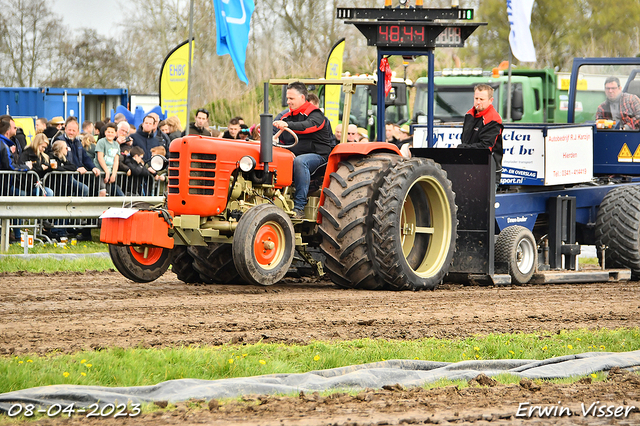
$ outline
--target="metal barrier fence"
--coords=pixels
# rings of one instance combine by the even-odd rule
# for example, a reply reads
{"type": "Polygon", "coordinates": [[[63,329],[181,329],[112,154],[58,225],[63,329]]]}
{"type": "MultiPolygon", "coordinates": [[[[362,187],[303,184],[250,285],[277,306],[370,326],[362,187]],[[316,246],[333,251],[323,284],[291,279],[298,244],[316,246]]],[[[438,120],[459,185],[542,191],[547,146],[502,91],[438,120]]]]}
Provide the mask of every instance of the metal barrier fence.
{"type": "Polygon", "coordinates": [[[53,171],[45,175],[42,180],[34,171],[24,172],[0,171],[0,196],[3,200],[0,206],[1,227],[0,251],[6,251],[12,233],[19,239],[19,230],[29,228],[37,239],[48,242],[67,233],[87,231],[98,226],[98,215],[107,208],[135,201],[146,201],[154,204],[159,202],[166,188],[165,181],[148,178],[138,178],[119,172],[114,183],[102,185],[104,174],[97,176],[90,172],[86,173],[53,171]],[[83,209],[67,208],[72,204],[96,206],[96,210],[89,214],[83,209]],[[102,186],[107,191],[108,197],[98,197],[102,186]],[[31,214],[30,208],[35,209],[37,213],[31,214]],[[19,207],[29,206],[26,210],[19,207]],[[54,208],[63,209],[59,211],[54,208]]]}

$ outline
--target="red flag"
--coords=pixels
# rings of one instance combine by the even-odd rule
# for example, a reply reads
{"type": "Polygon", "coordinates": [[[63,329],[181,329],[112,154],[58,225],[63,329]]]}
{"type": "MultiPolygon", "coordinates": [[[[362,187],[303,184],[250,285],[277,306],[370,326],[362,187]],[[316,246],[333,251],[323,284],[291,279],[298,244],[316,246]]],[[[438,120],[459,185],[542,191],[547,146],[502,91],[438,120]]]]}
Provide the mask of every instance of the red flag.
{"type": "Polygon", "coordinates": [[[388,58],[383,58],[380,63],[380,70],[384,72],[385,76],[384,78],[385,98],[389,93],[392,87],[391,83],[391,79],[392,75],[389,63],[387,59],[388,58]]]}

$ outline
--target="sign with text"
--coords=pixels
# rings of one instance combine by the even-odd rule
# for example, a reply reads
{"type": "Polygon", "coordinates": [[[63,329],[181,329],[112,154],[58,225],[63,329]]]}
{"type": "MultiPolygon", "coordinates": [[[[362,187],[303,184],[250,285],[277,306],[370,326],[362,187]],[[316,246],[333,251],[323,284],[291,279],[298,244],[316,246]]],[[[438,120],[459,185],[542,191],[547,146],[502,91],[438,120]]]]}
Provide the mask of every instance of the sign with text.
{"type": "MultiPolygon", "coordinates": [[[[593,138],[591,126],[544,126],[525,128],[521,126],[512,126],[506,125],[503,134],[503,152],[501,184],[510,185],[552,185],[587,182],[591,180],[593,175],[593,138]]],[[[461,143],[462,127],[435,126],[433,136],[434,148],[454,148],[461,143]]],[[[413,146],[418,148],[427,147],[427,127],[415,125],[413,146]]]]}
{"type": "Polygon", "coordinates": [[[165,59],[161,69],[160,78],[160,88],[159,92],[160,104],[163,112],[165,112],[167,117],[176,115],[179,119],[183,128],[188,128],[188,118],[187,103],[189,70],[188,66],[189,52],[188,40],[179,45],[170,52],[165,59]]]}
{"type": "Polygon", "coordinates": [[[545,185],[551,185],[586,182],[590,181],[593,176],[593,126],[576,126],[561,128],[549,128],[547,132],[545,151],[545,167],[547,172],[545,178],[545,185]]]}

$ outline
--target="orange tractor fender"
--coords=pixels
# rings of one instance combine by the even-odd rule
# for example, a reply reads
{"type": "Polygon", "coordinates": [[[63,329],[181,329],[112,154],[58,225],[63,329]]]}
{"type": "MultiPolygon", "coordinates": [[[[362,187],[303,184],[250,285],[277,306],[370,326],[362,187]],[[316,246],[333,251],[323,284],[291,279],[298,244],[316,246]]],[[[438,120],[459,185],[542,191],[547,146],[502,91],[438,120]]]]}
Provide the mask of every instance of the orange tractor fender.
{"type": "MultiPolygon", "coordinates": [[[[354,155],[361,155],[365,156],[378,152],[392,153],[393,154],[402,155],[398,147],[390,143],[384,142],[368,142],[366,143],[346,143],[337,145],[333,150],[329,156],[323,182],[323,188],[325,188],[329,185],[331,173],[335,172],[338,168],[339,163],[344,159],[348,158],[354,155]]],[[[324,202],[325,196],[323,191],[320,197],[319,206],[323,206],[324,202]]]]}

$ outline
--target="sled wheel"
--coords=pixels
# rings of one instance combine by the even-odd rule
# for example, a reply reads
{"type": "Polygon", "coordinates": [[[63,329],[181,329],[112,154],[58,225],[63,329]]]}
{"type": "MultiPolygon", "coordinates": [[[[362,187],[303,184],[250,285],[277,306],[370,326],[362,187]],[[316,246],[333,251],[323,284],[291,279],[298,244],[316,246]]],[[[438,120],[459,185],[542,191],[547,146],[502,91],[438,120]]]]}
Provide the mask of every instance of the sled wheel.
{"type": "Polygon", "coordinates": [[[185,246],[176,246],[173,250],[173,258],[171,266],[171,270],[176,274],[178,279],[186,283],[197,283],[202,281],[199,276],[198,272],[194,269],[193,265],[194,259],[188,252],[188,248],[185,246]]]}
{"type": "Polygon", "coordinates": [[[238,223],[234,236],[232,247],[233,259],[239,273],[247,282],[262,285],[271,285],[281,280],[287,272],[292,262],[295,249],[295,235],[292,222],[287,214],[279,208],[271,204],[263,204],[252,208],[243,214],[238,223]]]}
{"type": "Polygon", "coordinates": [[[380,187],[375,210],[372,215],[373,219],[371,238],[375,252],[376,262],[386,288],[393,290],[410,290],[435,289],[447,273],[454,253],[457,226],[455,197],[445,171],[434,160],[419,158],[401,160],[393,166],[380,187]]]}
{"type": "Polygon", "coordinates": [[[521,226],[510,226],[503,229],[499,234],[495,244],[495,262],[505,262],[508,266],[508,272],[512,279],[512,283],[517,284],[524,284],[528,283],[535,272],[538,261],[537,245],[534,236],[530,230],[521,226]]]}
{"type": "Polygon", "coordinates": [[[634,185],[627,185],[610,190],[603,199],[597,214],[595,229],[597,247],[605,246],[605,267],[631,268],[632,280],[640,279],[640,186],[634,185]]]}
{"type": "Polygon", "coordinates": [[[133,246],[109,245],[109,253],[112,260],[119,272],[127,278],[133,281],[143,283],[154,281],[165,273],[172,260],[172,251],[165,248],[149,246],[133,246]]]}
{"type": "Polygon", "coordinates": [[[373,208],[378,187],[392,164],[401,158],[392,154],[376,154],[365,157],[351,157],[340,162],[336,171],[330,174],[329,185],[323,189],[325,200],[323,205],[318,209],[323,218],[318,228],[322,239],[320,247],[325,257],[324,269],[333,283],[342,288],[353,288],[374,290],[383,288],[384,283],[376,273],[374,266],[371,245],[367,240],[371,233],[371,219],[370,212],[373,208]]]}

